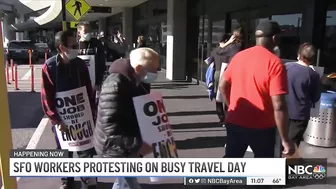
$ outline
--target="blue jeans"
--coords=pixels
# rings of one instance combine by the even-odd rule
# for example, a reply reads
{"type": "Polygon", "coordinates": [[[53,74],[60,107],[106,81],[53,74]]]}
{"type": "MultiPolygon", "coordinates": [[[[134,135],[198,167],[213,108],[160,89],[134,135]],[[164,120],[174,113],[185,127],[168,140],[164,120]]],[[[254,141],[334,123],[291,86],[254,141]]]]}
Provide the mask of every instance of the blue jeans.
{"type": "Polygon", "coordinates": [[[243,158],[249,145],[254,153],[255,158],[271,158],[275,156],[276,138],[276,127],[269,128],[265,129],[260,129],[246,128],[234,124],[228,123],[225,124],[227,132],[227,141],[225,151],[225,157],[232,158],[243,158]]]}

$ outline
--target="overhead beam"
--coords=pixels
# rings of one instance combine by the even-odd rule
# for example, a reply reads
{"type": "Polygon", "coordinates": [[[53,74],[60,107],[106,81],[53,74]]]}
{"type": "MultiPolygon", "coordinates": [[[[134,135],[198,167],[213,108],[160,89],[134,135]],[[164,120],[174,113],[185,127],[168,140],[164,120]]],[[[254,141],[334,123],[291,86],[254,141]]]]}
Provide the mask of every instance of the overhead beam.
{"type": "Polygon", "coordinates": [[[14,6],[6,3],[0,2],[0,8],[2,11],[9,12],[14,12],[14,6]]]}

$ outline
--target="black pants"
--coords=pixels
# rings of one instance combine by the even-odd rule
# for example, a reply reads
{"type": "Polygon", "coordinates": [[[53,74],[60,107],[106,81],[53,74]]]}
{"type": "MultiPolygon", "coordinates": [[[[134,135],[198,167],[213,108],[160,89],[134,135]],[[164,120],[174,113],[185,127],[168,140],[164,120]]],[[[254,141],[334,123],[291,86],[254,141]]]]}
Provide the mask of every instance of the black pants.
{"type": "Polygon", "coordinates": [[[289,122],[289,136],[292,141],[299,147],[300,144],[303,139],[303,136],[308,125],[309,120],[296,120],[290,119],[289,122]]]}
{"type": "MultiPolygon", "coordinates": [[[[232,124],[228,123],[224,126],[226,126],[227,136],[227,140],[225,152],[225,158],[243,158],[249,145],[253,151],[255,158],[270,158],[274,157],[275,153],[276,139],[276,128],[262,129],[254,129],[246,128],[232,124]]],[[[258,189],[271,189],[273,186],[249,186],[245,188],[258,189]]],[[[220,186],[212,186],[212,189],[225,189],[229,186],[220,186]]]]}
{"type": "Polygon", "coordinates": [[[228,107],[221,102],[217,102],[216,100],[216,112],[220,121],[220,122],[224,122],[225,118],[225,112],[227,111],[228,107]]]}
{"type": "Polygon", "coordinates": [[[272,128],[264,129],[257,129],[245,128],[234,124],[226,123],[227,136],[227,140],[225,152],[225,157],[230,158],[243,158],[249,145],[254,153],[255,158],[273,158],[275,154],[276,138],[276,127],[272,128]]]}
{"type": "MultiPolygon", "coordinates": [[[[220,122],[224,122],[225,118],[225,113],[227,110],[227,106],[225,105],[224,107],[224,103],[220,102],[217,102],[216,100],[216,112],[220,121],[220,122]]],[[[220,75],[220,71],[215,71],[214,76],[214,82],[215,88],[215,92],[217,92],[219,85],[220,75]]]]}
{"type": "MultiPolygon", "coordinates": [[[[91,149],[83,151],[80,151],[76,152],[79,158],[93,158],[94,155],[96,155],[94,148],[91,149]]],[[[74,186],[74,177],[64,177],[66,178],[61,178],[61,182],[62,186],[66,185],[67,186],[70,188],[73,188],[74,186]]],[[[87,177],[79,179],[81,180],[82,189],[83,188],[94,188],[88,186],[88,182],[90,178],[87,177]]],[[[54,129],[56,128],[54,127],[53,126],[53,131],[55,134],[55,140],[57,145],[57,149],[61,149],[61,147],[60,145],[54,129]]],[[[73,152],[69,152],[69,158],[73,158],[73,152]]]]}

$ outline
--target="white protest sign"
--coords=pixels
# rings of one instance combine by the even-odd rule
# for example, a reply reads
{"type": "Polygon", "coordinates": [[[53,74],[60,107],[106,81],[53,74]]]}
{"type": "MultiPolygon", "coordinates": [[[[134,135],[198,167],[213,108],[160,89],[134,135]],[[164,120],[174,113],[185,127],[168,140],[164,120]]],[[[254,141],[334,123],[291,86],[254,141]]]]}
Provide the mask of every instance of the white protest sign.
{"type": "MultiPolygon", "coordinates": [[[[312,104],[310,115],[312,117],[319,117],[320,104],[320,100],[316,102],[317,103],[312,104]]],[[[310,67],[320,75],[320,77],[321,79],[324,73],[324,67],[310,66],[308,67],[310,67]]]]}
{"type": "MultiPolygon", "coordinates": [[[[176,145],[173,137],[171,128],[165,108],[161,94],[157,92],[154,92],[147,95],[139,96],[133,98],[134,105],[143,141],[151,146],[152,146],[153,153],[145,157],[164,158],[177,158],[178,156],[176,145]]],[[[150,177],[151,182],[156,182],[160,181],[160,178],[154,177],[150,177]]]]}
{"type": "Polygon", "coordinates": [[[172,135],[171,127],[169,123],[165,108],[161,94],[157,92],[153,92],[153,93],[146,95],[135,97],[133,99],[134,104],[137,117],[142,137],[144,142],[145,142],[153,147],[153,154],[150,155],[156,158],[177,158],[178,156],[176,147],[174,139],[172,135]]]}
{"type": "MultiPolygon", "coordinates": [[[[222,95],[220,93],[219,88],[219,84],[218,82],[216,97],[216,101],[219,102],[224,102],[222,95]]],[[[222,80],[222,76],[224,72],[224,71],[228,65],[228,63],[222,63],[220,74],[219,82],[222,80]]]]}
{"type": "Polygon", "coordinates": [[[80,58],[86,63],[86,64],[88,68],[91,81],[93,88],[95,85],[95,73],[96,75],[95,70],[95,55],[81,55],[77,57],[80,58]]]}
{"type": "Polygon", "coordinates": [[[92,139],[93,139],[94,123],[93,119],[92,112],[89,100],[86,87],[85,86],[79,88],[67,91],[61,92],[56,92],[56,107],[59,115],[64,124],[68,127],[68,131],[62,132],[55,128],[59,143],[62,149],[66,149],[70,151],[83,151],[88,149],[93,148],[93,144],[92,139]]]}

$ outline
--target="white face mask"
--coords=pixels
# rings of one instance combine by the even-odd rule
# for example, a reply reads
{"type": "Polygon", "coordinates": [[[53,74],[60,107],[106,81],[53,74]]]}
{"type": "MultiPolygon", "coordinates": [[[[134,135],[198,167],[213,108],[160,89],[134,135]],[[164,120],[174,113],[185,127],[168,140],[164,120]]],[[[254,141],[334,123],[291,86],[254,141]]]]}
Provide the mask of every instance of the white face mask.
{"type": "Polygon", "coordinates": [[[69,52],[65,54],[69,60],[71,60],[75,59],[78,55],[78,50],[76,49],[68,49],[69,52]]]}
{"type": "Polygon", "coordinates": [[[274,54],[279,57],[280,57],[281,53],[280,52],[280,48],[277,46],[275,46],[273,50],[274,54]]]}
{"type": "Polygon", "coordinates": [[[148,72],[144,78],[143,77],[142,82],[147,83],[151,83],[155,81],[157,79],[158,75],[159,74],[155,73],[148,72]]]}
{"type": "Polygon", "coordinates": [[[80,41],[89,41],[91,39],[91,35],[89,33],[85,33],[87,34],[84,34],[82,38],[81,37],[80,41]]]}

